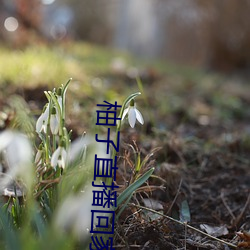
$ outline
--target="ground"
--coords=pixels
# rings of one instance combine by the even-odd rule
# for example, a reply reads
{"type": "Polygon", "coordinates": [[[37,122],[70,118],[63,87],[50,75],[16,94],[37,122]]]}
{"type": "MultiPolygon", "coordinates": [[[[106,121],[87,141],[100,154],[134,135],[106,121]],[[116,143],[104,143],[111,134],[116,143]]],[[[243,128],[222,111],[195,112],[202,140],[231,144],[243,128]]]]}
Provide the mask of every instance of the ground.
{"type": "MultiPolygon", "coordinates": [[[[184,78],[181,83],[170,82],[165,78],[148,86],[149,105],[154,110],[155,120],[158,124],[149,132],[146,137],[140,138],[140,147],[143,152],[148,153],[155,147],[161,148],[154,156],[156,169],[155,174],[162,180],[151,178],[148,185],[165,187],[148,194],[151,200],[151,206],[163,205],[160,209],[165,214],[179,218],[185,209],[181,207],[183,202],[187,201],[191,216],[189,224],[199,229],[204,228],[204,224],[211,229],[206,231],[219,238],[237,245],[239,241],[236,232],[250,229],[250,196],[249,192],[250,184],[249,157],[249,113],[248,109],[250,100],[245,94],[249,87],[248,83],[236,82],[226,77],[222,80],[216,79],[210,86],[207,78],[212,77],[206,74],[203,79],[195,80],[186,83],[184,78]],[[179,106],[174,110],[166,106],[173,104],[175,99],[179,99],[179,106]],[[161,109],[171,110],[164,116],[161,109]]],[[[123,240],[117,239],[120,245],[127,245],[123,249],[230,249],[230,247],[177,224],[165,218],[159,218],[155,221],[151,214],[146,219],[138,209],[132,209],[119,227],[118,232],[123,240]],[[123,243],[128,241],[128,245],[123,243]]],[[[135,200],[144,206],[145,194],[135,200]]]]}
{"type": "MultiPolygon", "coordinates": [[[[121,142],[121,150],[119,156],[119,171],[116,180],[123,189],[135,176],[135,161],[140,151],[141,160],[148,156],[148,160],[140,171],[144,173],[149,167],[155,167],[155,172],[146,185],[138,190],[119,217],[116,226],[114,242],[116,249],[225,249],[235,249],[226,243],[237,245],[242,241],[250,247],[249,238],[240,239],[236,232],[250,231],[250,110],[249,81],[238,74],[227,75],[163,63],[144,62],[132,61],[126,54],[117,59],[117,54],[102,53],[98,59],[98,53],[89,51],[89,45],[81,48],[79,44],[70,50],[68,45],[56,50],[52,58],[62,57],[67,63],[61,67],[67,69],[69,75],[72,70],[75,75],[68,92],[68,116],[67,125],[74,130],[73,138],[91,129],[96,104],[105,100],[121,102],[128,95],[139,90],[143,94],[135,101],[145,120],[145,125],[136,124],[136,129],[130,129],[127,123],[122,127],[121,142]],[[187,221],[187,226],[179,224],[172,220],[143,209],[138,206],[144,206],[182,222],[187,221]],[[222,243],[190,228],[189,225],[225,241],[222,243]],[[142,85],[136,83],[132,72],[139,72],[142,85]],[[83,54],[84,48],[88,53],[83,54]]],[[[11,105],[11,94],[18,94],[24,97],[34,118],[45,103],[43,91],[52,88],[53,76],[33,82],[18,84],[17,80],[12,78],[13,72],[5,74],[1,84],[1,103],[2,111],[9,115],[8,119],[2,117],[1,128],[9,127],[8,120],[13,116],[11,105]]],[[[25,81],[31,81],[32,77],[26,74],[25,81]]]]}

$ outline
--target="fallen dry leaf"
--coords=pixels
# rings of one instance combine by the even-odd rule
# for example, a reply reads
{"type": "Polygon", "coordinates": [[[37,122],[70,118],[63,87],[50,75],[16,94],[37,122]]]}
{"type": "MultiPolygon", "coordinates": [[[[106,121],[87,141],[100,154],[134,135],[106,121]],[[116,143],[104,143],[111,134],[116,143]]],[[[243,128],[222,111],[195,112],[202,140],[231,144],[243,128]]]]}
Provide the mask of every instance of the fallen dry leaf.
{"type": "Polygon", "coordinates": [[[202,224],[201,223],[200,228],[208,234],[213,236],[218,237],[223,235],[227,235],[228,234],[228,230],[226,226],[225,225],[219,226],[211,226],[206,224],[202,224]]]}
{"type": "Polygon", "coordinates": [[[237,232],[237,235],[241,238],[239,239],[243,240],[242,242],[238,243],[238,247],[243,248],[249,248],[250,250],[250,232],[242,231],[244,232],[237,232]]]}

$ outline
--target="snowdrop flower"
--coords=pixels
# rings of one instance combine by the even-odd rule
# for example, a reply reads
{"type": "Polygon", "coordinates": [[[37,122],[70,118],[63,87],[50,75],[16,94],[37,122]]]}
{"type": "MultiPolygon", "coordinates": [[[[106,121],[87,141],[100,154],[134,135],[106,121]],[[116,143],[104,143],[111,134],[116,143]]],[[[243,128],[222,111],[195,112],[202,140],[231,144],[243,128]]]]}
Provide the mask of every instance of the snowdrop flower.
{"type": "MultiPolygon", "coordinates": [[[[109,210],[106,208],[104,209],[103,207],[92,205],[93,201],[93,191],[91,186],[87,186],[89,187],[84,187],[84,191],[79,194],[73,194],[69,195],[66,199],[64,199],[62,203],[59,207],[55,216],[54,224],[59,231],[66,233],[71,233],[79,239],[83,240],[90,236],[91,225],[95,227],[98,223],[98,219],[96,216],[92,222],[92,214],[91,210],[99,210],[99,211],[103,210],[103,216],[107,216],[106,210],[109,210]]],[[[98,191],[102,191],[99,188],[98,191]]]]}
{"type": "Polygon", "coordinates": [[[41,115],[38,119],[36,125],[36,132],[39,133],[43,131],[45,134],[47,131],[47,127],[49,116],[49,104],[47,104],[44,109],[42,114],[41,115]]]}
{"type": "Polygon", "coordinates": [[[51,112],[50,121],[50,129],[52,134],[55,135],[58,133],[59,129],[59,124],[60,126],[59,120],[58,113],[55,107],[53,107],[51,112]]]}
{"type": "Polygon", "coordinates": [[[134,100],[133,98],[130,102],[130,106],[124,110],[123,117],[122,115],[122,120],[124,119],[127,114],[128,114],[128,120],[131,127],[134,128],[136,121],[137,120],[142,124],[144,124],[144,120],[141,113],[140,112],[135,106],[134,100]]]}
{"type": "Polygon", "coordinates": [[[105,158],[109,156],[106,153],[106,146],[105,144],[96,142],[95,138],[96,137],[92,135],[88,135],[84,134],[84,135],[76,139],[72,142],[67,150],[67,165],[69,166],[73,164],[74,166],[79,163],[79,167],[85,166],[85,170],[87,171],[93,172],[92,171],[94,170],[91,167],[94,163],[94,155],[96,154],[101,158],[105,158]],[[89,165],[90,169],[87,170],[87,169],[89,165]]]}
{"type": "Polygon", "coordinates": [[[92,202],[93,196],[92,191],[89,187],[86,191],[78,195],[69,195],[63,202],[56,214],[55,219],[55,226],[63,232],[72,232],[76,236],[81,239],[86,238],[89,234],[91,223],[91,216],[92,202]]]}
{"type": "Polygon", "coordinates": [[[52,155],[51,160],[51,165],[55,170],[56,166],[58,166],[63,169],[64,169],[66,164],[67,158],[67,153],[64,147],[63,143],[62,142],[54,152],[52,155]]]}
{"type": "Polygon", "coordinates": [[[21,177],[27,186],[31,185],[33,180],[32,163],[32,155],[33,157],[32,148],[30,142],[27,137],[23,134],[15,132],[8,130],[0,133],[0,152],[2,152],[5,160],[7,164],[8,169],[4,179],[1,179],[1,188],[7,185],[11,182],[17,177],[21,177]]]}
{"type": "Polygon", "coordinates": [[[83,136],[78,138],[72,142],[68,150],[68,157],[67,159],[69,164],[70,164],[77,160],[82,159],[82,160],[86,158],[86,156],[87,146],[88,146],[92,143],[92,139],[84,134],[83,136]]]}

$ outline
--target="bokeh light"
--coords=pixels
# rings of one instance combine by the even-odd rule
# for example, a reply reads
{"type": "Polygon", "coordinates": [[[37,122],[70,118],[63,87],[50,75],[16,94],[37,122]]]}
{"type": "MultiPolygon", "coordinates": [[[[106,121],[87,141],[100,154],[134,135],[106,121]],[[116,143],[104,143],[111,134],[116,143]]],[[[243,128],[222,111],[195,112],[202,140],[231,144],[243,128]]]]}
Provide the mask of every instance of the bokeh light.
{"type": "Polygon", "coordinates": [[[50,5],[50,4],[54,3],[55,0],[42,0],[42,2],[41,0],[42,4],[46,5],[50,5]]]}
{"type": "Polygon", "coordinates": [[[67,32],[67,30],[65,26],[61,24],[55,24],[57,25],[53,25],[51,28],[50,33],[53,38],[53,39],[58,40],[62,39],[66,36],[67,32]]]}
{"type": "Polygon", "coordinates": [[[5,29],[10,32],[13,32],[17,30],[19,25],[18,22],[18,20],[14,17],[9,17],[5,19],[4,24],[5,29]]]}

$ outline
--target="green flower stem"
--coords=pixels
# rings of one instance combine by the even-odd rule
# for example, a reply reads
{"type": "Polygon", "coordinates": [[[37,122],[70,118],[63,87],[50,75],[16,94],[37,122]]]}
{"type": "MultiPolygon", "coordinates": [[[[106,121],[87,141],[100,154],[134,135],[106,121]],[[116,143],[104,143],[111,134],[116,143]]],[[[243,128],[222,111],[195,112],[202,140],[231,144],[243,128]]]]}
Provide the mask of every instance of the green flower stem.
{"type": "Polygon", "coordinates": [[[69,149],[70,144],[71,140],[70,141],[70,136],[66,128],[67,127],[63,127],[63,136],[65,143],[64,147],[65,147],[66,150],[69,149]]]}
{"type": "Polygon", "coordinates": [[[53,153],[56,149],[56,135],[52,135],[52,147],[53,153]]]}
{"type": "Polygon", "coordinates": [[[46,91],[44,92],[49,102],[48,104],[49,106],[49,114],[47,126],[46,130],[47,132],[45,134],[45,144],[44,142],[45,149],[45,153],[46,163],[47,165],[50,161],[50,149],[51,151],[50,144],[50,137],[48,132],[50,128],[50,117],[52,109],[52,101],[48,92],[46,91]]]}
{"type": "Polygon", "coordinates": [[[63,86],[62,93],[62,127],[66,126],[65,125],[64,122],[65,124],[65,107],[66,97],[66,93],[68,86],[72,79],[73,78],[70,78],[67,83],[63,86]]]}

